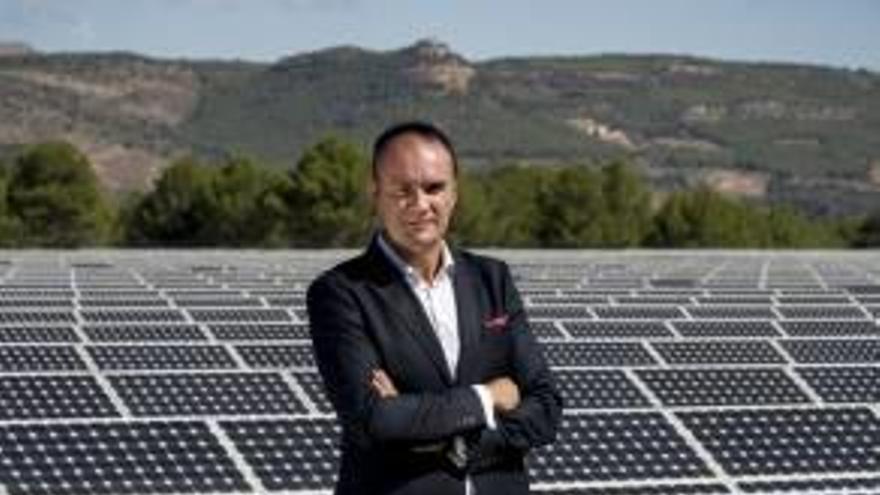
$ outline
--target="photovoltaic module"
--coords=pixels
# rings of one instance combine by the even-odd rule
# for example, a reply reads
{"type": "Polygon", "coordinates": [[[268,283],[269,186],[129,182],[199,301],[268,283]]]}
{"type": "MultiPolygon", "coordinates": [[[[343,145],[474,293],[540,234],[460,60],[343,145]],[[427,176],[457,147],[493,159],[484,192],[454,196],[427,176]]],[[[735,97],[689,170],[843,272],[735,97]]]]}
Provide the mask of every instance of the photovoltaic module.
{"type": "MultiPolygon", "coordinates": [[[[531,322],[566,403],[557,443],[530,453],[528,466],[534,492],[550,494],[880,494],[880,253],[865,252],[605,251],[494,251],[511,265],[531,322]]],[[[315,275],[355,251],[0,251],[0,495],[330,493],[337,467],[339,430],[311,354],[304,292],[315,275]]]]}

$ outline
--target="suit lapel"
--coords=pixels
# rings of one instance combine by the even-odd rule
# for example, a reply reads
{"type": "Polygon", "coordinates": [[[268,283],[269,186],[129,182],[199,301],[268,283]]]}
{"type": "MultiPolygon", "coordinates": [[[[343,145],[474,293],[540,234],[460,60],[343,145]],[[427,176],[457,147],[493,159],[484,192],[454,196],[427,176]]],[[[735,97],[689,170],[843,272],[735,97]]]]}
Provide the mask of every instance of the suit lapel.
{"type": "Polygon", "coordinates": [[[454,287],[457,310],[458,328],[460,343],[460,353],[456,373],[456,380],[461,383],[471,383],[470,374],[477,368],[472,361],[477,356],[476,352],[478,348],[482,322],[478,290],[478,280],[468,264],[464,260],[457,250],[452,252],[455,259],[455,266],[453,271],[454,287]]]}
{"type": "Polygon", "coordinates": [[[377,267],[373,277],[379,294],[386,302],[385,306],[403,323],[404,328],[413,338],[438,372],[446,385],[451,385],[453,380],[448,368],[440,342],[421,304],[398,269],[389,261],[374,240],[370,246],[367,254],[371,259],[369,266],[377,267]]]}

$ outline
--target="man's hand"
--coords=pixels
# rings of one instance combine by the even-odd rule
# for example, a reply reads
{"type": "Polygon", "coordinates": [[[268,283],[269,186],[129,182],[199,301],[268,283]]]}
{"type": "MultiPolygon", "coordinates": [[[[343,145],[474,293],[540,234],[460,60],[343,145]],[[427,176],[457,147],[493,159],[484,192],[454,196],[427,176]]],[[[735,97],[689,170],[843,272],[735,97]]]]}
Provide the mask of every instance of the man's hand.
{"type": "Polygon", "coordinates": [[[384,370],[380,369],[377,369],[372,372],[370,384],[372,390],[378,394],[380,398],[392,398],[400,394],[393,382],[384,370]]]}
{"type": "Polygon", "coordinates": [[[501,413],[510,412],[518,407],[520,402],[520,395],[518,387],[509,377],[501,377],[492,380],[485,384],[492,397],[494,406],[497,411],[501,413]]]}

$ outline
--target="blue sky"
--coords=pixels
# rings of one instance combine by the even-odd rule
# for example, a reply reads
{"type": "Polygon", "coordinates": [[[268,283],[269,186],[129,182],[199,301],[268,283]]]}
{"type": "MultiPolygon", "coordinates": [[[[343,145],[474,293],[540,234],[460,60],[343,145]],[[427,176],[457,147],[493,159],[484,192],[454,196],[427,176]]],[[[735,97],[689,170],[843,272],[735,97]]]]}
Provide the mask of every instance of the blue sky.
{"type": "Polygon", "coordinates": [[[425,37],[440,39],[470,59],[539,54],[656,53],[692,54],[732,60],[794,62],[869,69],[880,72],[880,0],[503,0],[450,0],[446,1],[404,0],[0,0],[0,41],[24,41],[43,51],[92,51],[127,50],[160,57],[241,59],[272,61],[285,56],[343,44],[382,50],[398,48],[425,37]]]}

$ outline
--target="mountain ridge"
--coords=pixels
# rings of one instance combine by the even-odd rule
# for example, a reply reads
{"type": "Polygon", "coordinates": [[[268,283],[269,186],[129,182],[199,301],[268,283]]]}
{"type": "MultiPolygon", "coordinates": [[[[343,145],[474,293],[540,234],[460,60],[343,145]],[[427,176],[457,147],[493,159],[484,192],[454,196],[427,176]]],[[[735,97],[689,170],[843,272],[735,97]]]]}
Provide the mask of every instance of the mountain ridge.
{"type": "Polygon", "coordinates": [[[366,146],[372,136],[392,121],[410,118],[429,118],[446,128],[458,144],[465,164],[474,167],[504,163],[601,162],[621,158],[636,162],[659,187],[682,187],[716,174],[715,182],[745,196],[793,202],[820,214],[854,213],[875,200],[880,187],[876,180],[880,151],[880,75],[867,71],[773,62],[732,62],[687,55],[624,55],[507,57],[472,62],[436,40],[424,40],[396,50],[380,51],[345,45],[283,57],[271,63],[230,60],[159,59],[131,53],[70,54],[30,53],[0,57],[0,146],[7,148],[48,139],[67,139],[84,148],[111,190],[144,189],[172,159],[189,153],[210,158],[241,152],[280,166],[292,166],[304,148],[327,134],[342,134],[366,146]]]}

